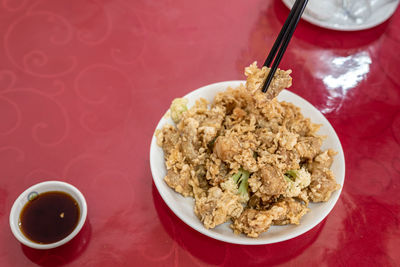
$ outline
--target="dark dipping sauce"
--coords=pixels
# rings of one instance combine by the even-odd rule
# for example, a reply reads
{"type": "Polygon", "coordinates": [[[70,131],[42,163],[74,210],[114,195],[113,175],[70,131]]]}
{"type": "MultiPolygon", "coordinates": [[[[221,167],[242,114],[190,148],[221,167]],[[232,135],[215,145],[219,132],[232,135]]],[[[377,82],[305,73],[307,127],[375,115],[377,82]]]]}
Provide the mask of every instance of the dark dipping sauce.
{"type": "Polygon", "coordinates": [[[20,215],[20,227],[24,235],[33,242],[43,244],[50,244],[61,240],[70,234],[74,230],[78,223],[80,215],[80,209],[76,200],[66,193],[57,191],[52,191],[48,192],[42,193],[35,198],[29,201],[23,208],[20,215]]]}

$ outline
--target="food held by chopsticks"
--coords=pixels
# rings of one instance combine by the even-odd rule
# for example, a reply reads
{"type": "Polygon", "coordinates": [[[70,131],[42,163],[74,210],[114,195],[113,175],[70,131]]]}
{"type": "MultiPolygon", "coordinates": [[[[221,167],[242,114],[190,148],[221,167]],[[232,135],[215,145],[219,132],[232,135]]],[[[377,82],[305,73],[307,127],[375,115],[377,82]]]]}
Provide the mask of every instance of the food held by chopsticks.
{"type": "Polygon", "coordinates": [[[301,217],[310,211],[308,205],[310,201],[315,202],[327,201],[335,190],[340,189],[330,168],[336,153],[330,149],[322,151],[321,146],[324,138],[316,133],[320,126],[313,123],[302,115],[299,108],[290,103],[276,101],[276,96],[285,88],[291,86],[292,80],[290,76],[291,71],[277,70],[266,94],[261,92],[260,88],[270,69],[265,67],[261,69],[254,63],[245,69],[247,83],[236,88],[229,88],[224,92],[218,93],[211,104],[201,98],[189,110],[184,99],[174,100],[171,109],[171,116],[177,125],[167,125],[156,131],[157,143],[163,148],[167,173],[164,179],[167,184],[177,192],[186,197],[195,198],[194,212],[206,228],[212,228],[229,221],[234,232],[238,234],[243,233],[250,237],[256,237],[273,225],[299,224],[301,217]]]}

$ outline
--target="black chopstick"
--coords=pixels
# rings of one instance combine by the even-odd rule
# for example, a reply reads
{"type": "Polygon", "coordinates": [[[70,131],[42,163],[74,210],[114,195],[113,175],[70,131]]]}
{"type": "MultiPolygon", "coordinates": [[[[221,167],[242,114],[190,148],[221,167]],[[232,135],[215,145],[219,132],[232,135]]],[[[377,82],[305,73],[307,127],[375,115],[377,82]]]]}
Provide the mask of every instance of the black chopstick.
{"type": "Polygon", "coordinates": [[[299,21],[308,2],[308,0],[296,0],[274,44],[266,60],[265,61],[263,66],[270,67],[273,59],[275,58],[270,71],[262,87],[262,92],[266,92],[270,84],[275,73],[288,45],[296,27],[299,21]],[[279,47],[280,48],[277,55],[276,54],[279,47]]]}

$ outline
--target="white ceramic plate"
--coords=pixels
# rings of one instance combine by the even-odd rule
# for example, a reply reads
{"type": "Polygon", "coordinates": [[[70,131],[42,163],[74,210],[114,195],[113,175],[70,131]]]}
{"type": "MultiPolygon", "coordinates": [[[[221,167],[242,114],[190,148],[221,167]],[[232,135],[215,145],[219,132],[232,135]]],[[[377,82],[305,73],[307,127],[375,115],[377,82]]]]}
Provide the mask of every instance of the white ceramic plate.
{"type": "MultiPolygon", "coordinates": [[[[376,26],[382,23],[392,16],[396,9],[400,1],[400,0],[365,0],[371,2],[371,14],[366,19],[361,22],[358,22],[350,17],[341,6],[343,0],[309,0],[308,4],[302,18],[313,24],[324,28],[342,31],[354,31],[368,29],[376,26]]],[[[282,0],[285,5],[290,9],[296,0],[282,0]]],[[[355,0],[346,0],[350,2],[355,0]]]]}
{"type": "MultiPolygon", "coordinates": [[[[186,198],[177,193],[166,184],[163,179],[166,173],[163,150],[157,145],[155,136],[153,136],[150,149],[150,164],[154,182],[160,194],[165,202],[176,215],[187,224],[194,229],[212,238],[231,243],[251,245],[260,244],[265,244],[278,242],[293,238],[306,232],[315,226],[323,220],[333,208],[341,193],[341,189],[334,192],[328,202],[314,204],[310,204],[311,211],[302,218],[300,225],[273,226],[266,232],[262,234],[257,238],[250,238],[243,235],[235,235],[229,226],[229,222],[212,229],[206,229],[194,213],[193,209],[194,205],[194,200],[190,197],[186,198]]],[[[324,149],[331,148],[338,152],[335,158],[331,169],[335,175],[337,182],[343,186],[345,174],[345,164],[343,151],[339,140],[333,128],[325,117],[314,107],[308,102],[295,94],[285,90],[279,94],[278,100],[290,102],[300,107],[304,116],[311,118],[311,121],[323,125],[319,131],[319,134],[327,136],[322,148],[324,149]]],[[[187,106],[190,107],[201,97],[211,102],[217,92],[223,91],[230,87],[235,88],[246,81],[226,81],[205,86],[193,91],[185,96],[189,101],[187,106]]],[[[156,128],[160,129],[166,124],[173,124],[172,120],[168,117],[163,115],[156,128]]]]}

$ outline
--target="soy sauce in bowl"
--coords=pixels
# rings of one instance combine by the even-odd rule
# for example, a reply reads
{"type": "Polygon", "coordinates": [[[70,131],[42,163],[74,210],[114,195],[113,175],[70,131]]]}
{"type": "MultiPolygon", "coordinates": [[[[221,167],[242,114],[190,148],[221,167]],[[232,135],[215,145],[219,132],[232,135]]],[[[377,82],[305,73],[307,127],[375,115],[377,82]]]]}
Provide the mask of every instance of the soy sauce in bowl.
{"type": "Polygon", "coordinates": [[[19,225],[22,232],[28,239],[36,243],[43,244],[50,244],[61,240],[68,236],[74,230],[78,223],[80,218],[80,209],[76,200],[67,193],[59,191],[48,191],[40,194],[27,202],[20,213],[19,225]]]}

